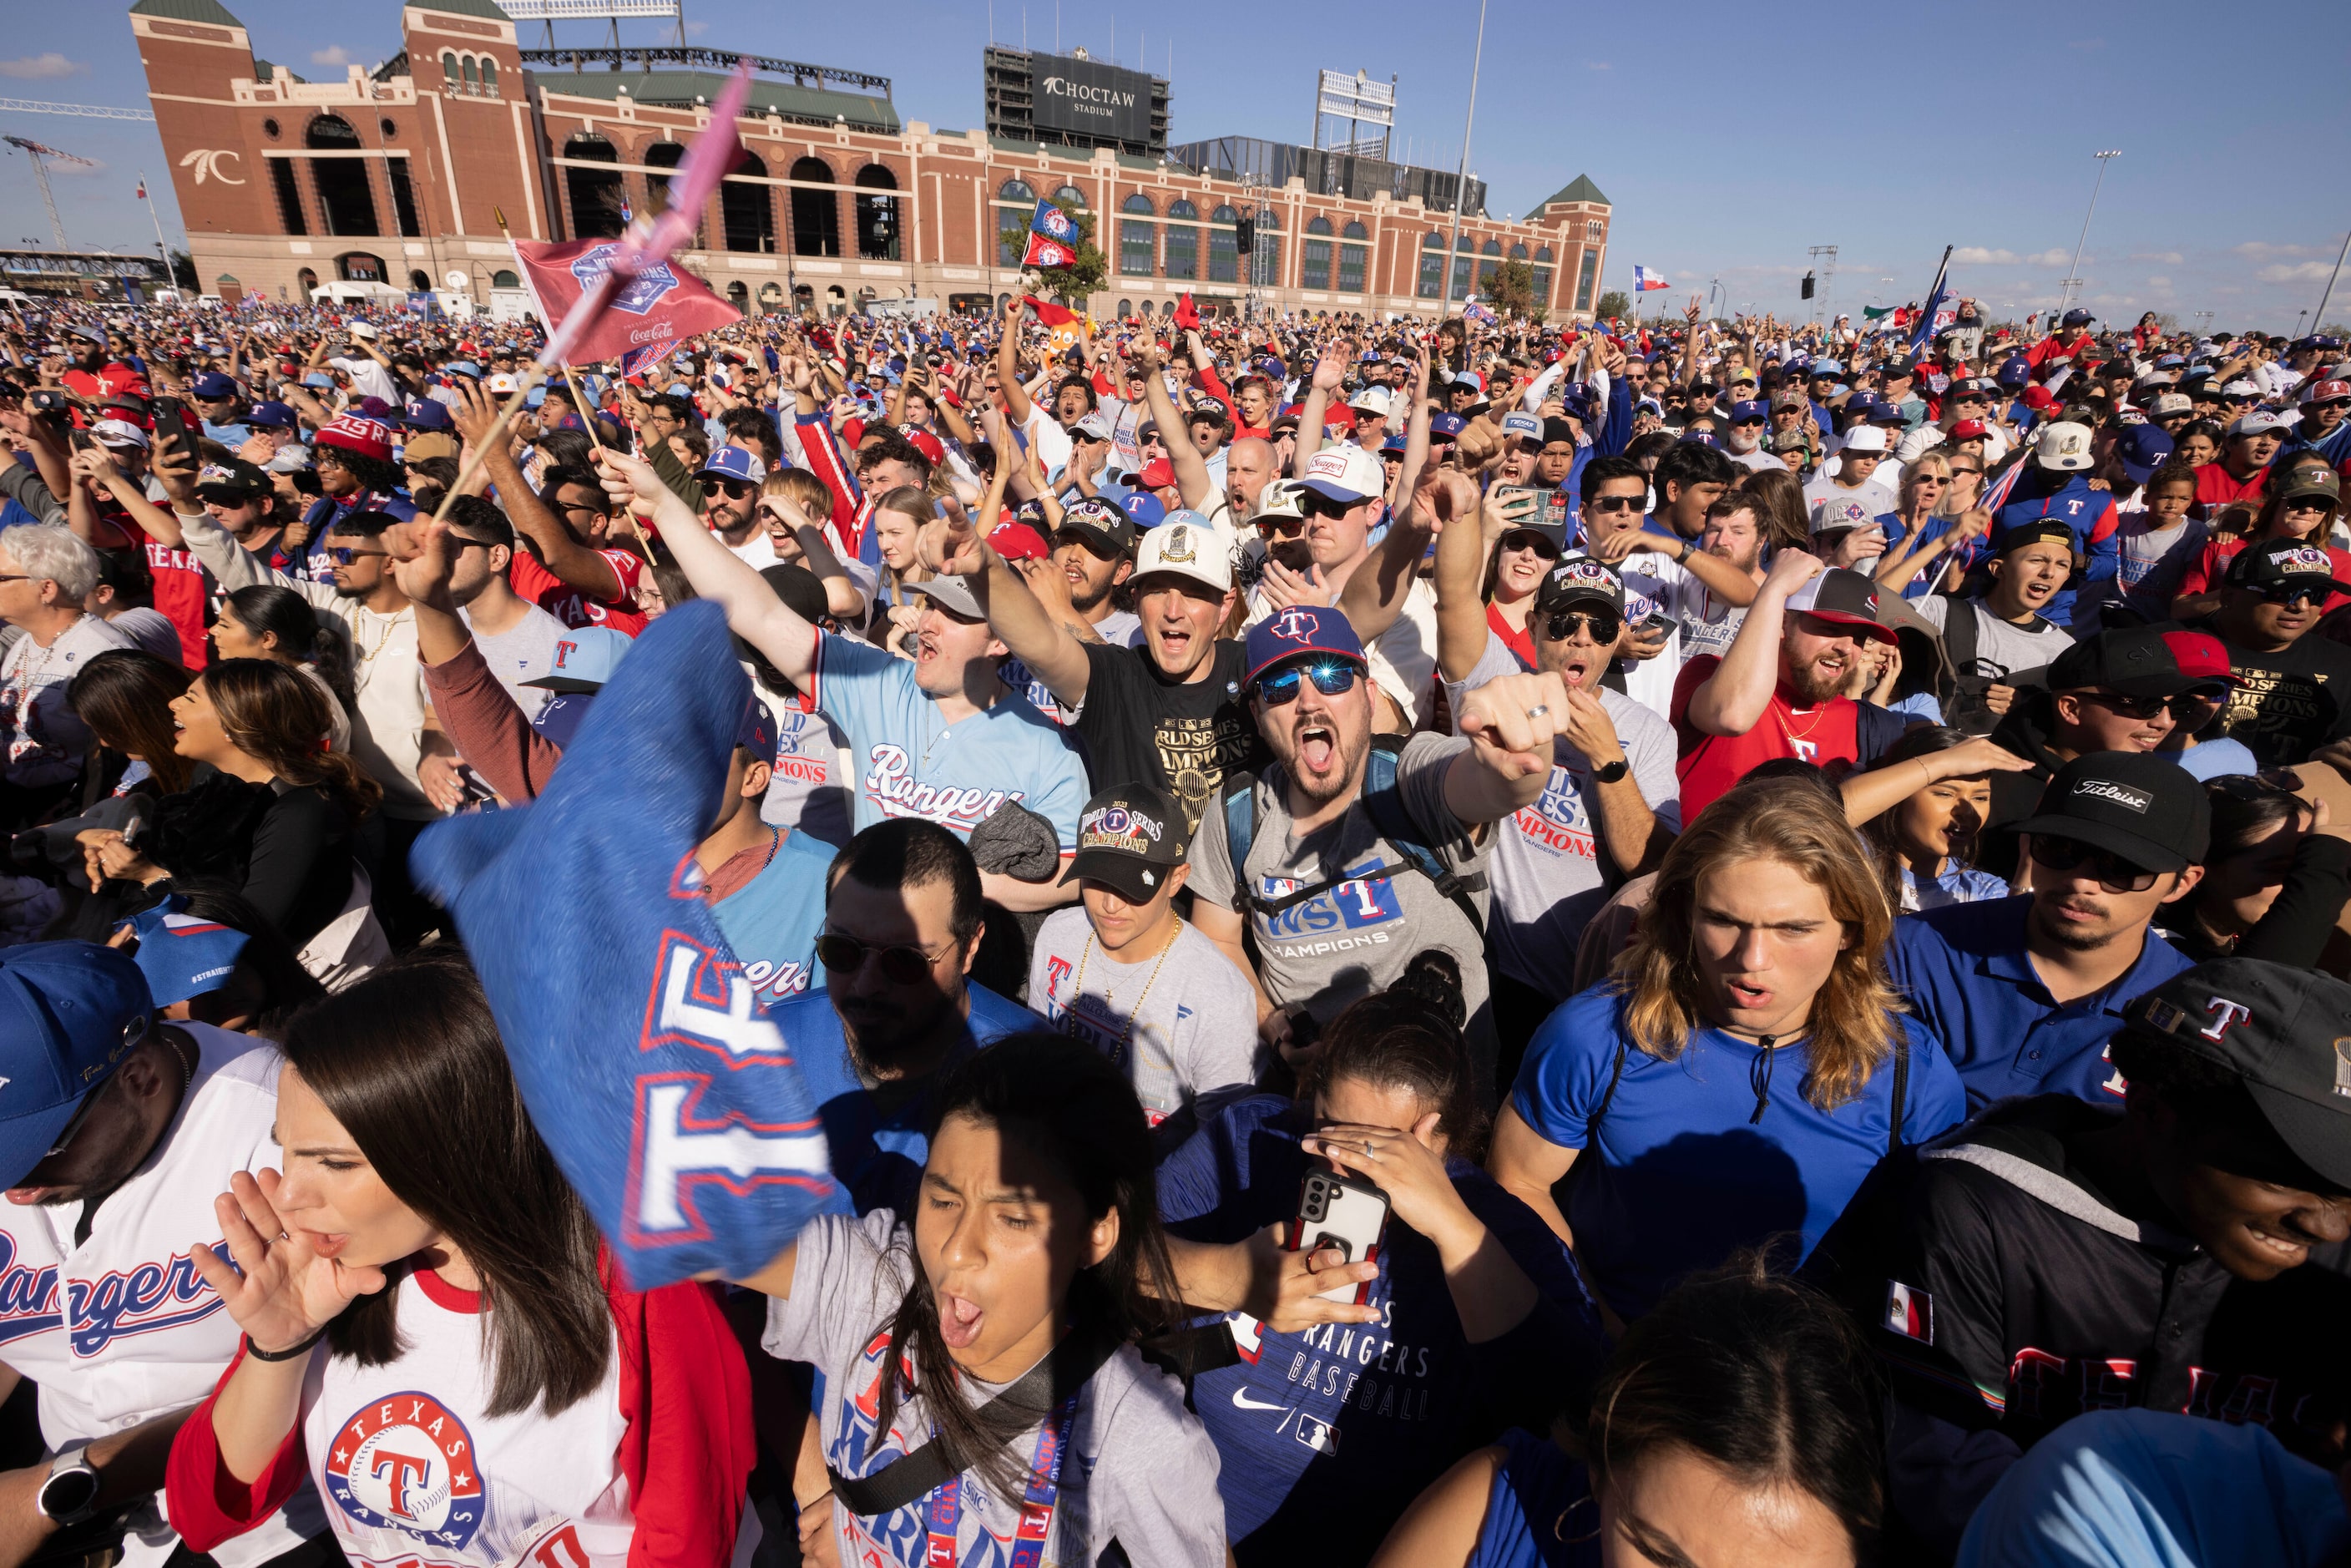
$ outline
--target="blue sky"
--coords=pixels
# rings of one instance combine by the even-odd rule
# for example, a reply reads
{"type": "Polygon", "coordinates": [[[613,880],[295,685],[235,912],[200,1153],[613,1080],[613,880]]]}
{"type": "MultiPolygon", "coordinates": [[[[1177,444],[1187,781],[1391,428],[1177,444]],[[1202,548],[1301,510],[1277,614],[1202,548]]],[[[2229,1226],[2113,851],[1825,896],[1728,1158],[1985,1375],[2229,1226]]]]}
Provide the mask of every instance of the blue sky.
{"type": "MultiPolygon", "coordinates": [[[[1954,285],[2018,316],[2054,298],[2080,233],[2102,149],[2115,149],[2081,266],[2092,308],[2127,322],[2147,308],[2225,326],[2287,329],[2317,303],[2351,214],[2340,150],[2350,143],[2351,7],[2337,0],[2277,0],[2245,31],[2211,5],[2174,1],[1892,5],[1823,0],[1792,10],[1696,0],[1664,8],[1493,0],[1469,160],[1497,211],[1519,213],[1583,172],[1616,204],[1606,287],[1625,287],[1636,262],[1672,279],[1675,304],[1719,277],[1726,308],[1794,310],[1809,246],[1837,245],[1836,308],[1922,298],[1944,245],[1955,245],[1954,285]]],[[[1458,155],[1477,17],[1474,0],[1362,0],[1337,9],[1228,0],[1081,7],[1072,0],[904,0],[887,8],[685,0],[692,41],[889,75],[901,116],[956,130],[979,123],[985,41],[1071,46],[1167,75],[1171,43],[1175,140],[1238,133],[1305,141],[1317,67],[1399,78],[1396,151],[1448,169],[1458,155]]],[[[90,8],[16,1],[0,53],[0,96],[143,107],[144,81],[120,0],[90,8]]],[[[0,129],[98,160],[104,169],[55,174],[59,206],[75,244],[152,247],[154,232],[131,191],[144,170],[172,243],[182,238],[159,141],[150,125],[0,112],[0,129]]],[[[263,55],[316,80],[396,49],[398,8],[389,0],[227,0],[263,55]]],[[[26,159],[12,151],[0,166],[0,243],[49,239],[26,159]]],[[[2349,284],[2338,287],[2328,318],[2351,322],[2349,284]]]]}

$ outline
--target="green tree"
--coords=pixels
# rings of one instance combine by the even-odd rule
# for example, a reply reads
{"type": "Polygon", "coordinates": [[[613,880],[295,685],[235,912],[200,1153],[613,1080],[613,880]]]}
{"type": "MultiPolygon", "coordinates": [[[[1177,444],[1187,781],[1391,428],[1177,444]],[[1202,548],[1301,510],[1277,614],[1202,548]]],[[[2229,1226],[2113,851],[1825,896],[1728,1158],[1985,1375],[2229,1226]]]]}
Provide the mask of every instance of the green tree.
{"type": "Polygon", "coordinates": [[[171,267],[174,286],[192,294],[200,291],[198,277],[192,256],[186,250],[171,251],[171,267]]]}
{"type": "Polygon", "coordinates": [[[1535,293],[1532,266],[1524,259],[1507,260],[1492,274],[1489,285],[1489,298],[1499,314],[1540,323],[1546,319],[1547,308],[1535,293]]]}
{"type": "Polygon", "coordinates": [[[1630,299],[1623,291],[1611,289],[1601,296],[1596,307],[1596,316],[1601,319],[1629,317],[1633,313],[1630,299]]]}
{"type": "MultiPolygon", "coordinates": [[[[1103,287],[1109,272],[1107,258],[1094,243],[1096,228],[1094,215],[1067,203],[1056,201],[1055,205],[1078,226],[1079,235],[1074,264],[1067,268],[1039,268],[1040,288],[1067,305],[1081,308],[1089,296],[1103,287]]],[[[1016,256],[1025,251],[1029,233],[1026,225],[1000,230],[999,243],[1016,256]]]]}

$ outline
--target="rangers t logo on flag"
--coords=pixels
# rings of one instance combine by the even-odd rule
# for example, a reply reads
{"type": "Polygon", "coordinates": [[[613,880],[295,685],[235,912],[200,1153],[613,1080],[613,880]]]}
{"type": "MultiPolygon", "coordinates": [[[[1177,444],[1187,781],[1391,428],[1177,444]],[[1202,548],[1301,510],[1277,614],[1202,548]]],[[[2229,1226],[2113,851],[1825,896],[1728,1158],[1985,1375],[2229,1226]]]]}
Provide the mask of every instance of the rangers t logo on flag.
{"type": "Polygon", "coordinates": [[[1889,1280],[1883,1326],[1891,1332],[1924,1344],[1933,1345],[1933,1302],[1929,1293],[1899,1281],[1889,1280]]]}
{"type": "Polygon", "coordinates": [[[1040,198],[1030,226],[1031,232],[1060,243],[1073,249],[1081,235],[1077,224],[1049,199],[1040,198]]]}
{"type": "Polygon", "coordinates": [[[1077,260],[1074,249],[1040,233],[1032,232],[1029,236],[1021,265],[1025,267],[1048,268],[1066,268],[1074,266],[1077,260]]]}

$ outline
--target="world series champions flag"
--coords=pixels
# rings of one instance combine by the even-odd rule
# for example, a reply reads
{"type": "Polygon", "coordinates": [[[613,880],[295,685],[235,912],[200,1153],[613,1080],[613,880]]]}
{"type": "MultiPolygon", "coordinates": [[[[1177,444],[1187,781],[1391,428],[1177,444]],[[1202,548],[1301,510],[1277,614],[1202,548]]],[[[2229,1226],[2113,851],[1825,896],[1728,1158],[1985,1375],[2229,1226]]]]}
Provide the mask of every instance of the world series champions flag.
{"type": "MultiPolygon", "coordinates": [[[[563,345],[562,363],[578,366],[621,359],[625,375],[657,359],[684,339],[735,324],[741,313],[684,269],[664,260],[624,278],[614,287],[597,319],[563,345]]],[[[558,331],[611,270],[622,242],[601,237],[563,243],[511,242],[549,329],[558,331]]]]}
{"type": "Polygon", "coordinates": [[[451,912],[486,989],[533,1122],[590,1211],[632,1289],[646,1290],[709,1271],[738,1280],[767,1265],[836,1194],[817,1108],[780,1030],[768,1019],[701,897],[693,852],[716,816],[732,747],[750,695],[716,604],[684,603],[650,625],[598,696],[545,791],[528,806],[441,821],[420,837],[411,861],[419,881],[451,912]]]}

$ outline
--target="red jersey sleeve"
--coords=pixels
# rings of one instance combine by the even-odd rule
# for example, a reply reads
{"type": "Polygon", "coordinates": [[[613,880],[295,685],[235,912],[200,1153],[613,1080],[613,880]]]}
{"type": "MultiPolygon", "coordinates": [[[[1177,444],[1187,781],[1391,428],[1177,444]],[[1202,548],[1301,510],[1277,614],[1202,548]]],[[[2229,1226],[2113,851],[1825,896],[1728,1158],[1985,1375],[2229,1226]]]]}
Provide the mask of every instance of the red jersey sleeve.
{"type": "Polygon", "coordinates": [[[1711,678],[1719,666],[1721,659],[1715,655],[1698,655],[1687,661],[1677,677],[1670,701],[1670,717],[1678,729],[1684,725],[1686,710],[1697,689],[1711,678]]]}
{"type": "Polygon", "coordinates": [[[193,1552],[204,1552],[254,1528],[277,1511],[308,1478],[299,1415],[264,1473],[252,1483],[239,1481],[224,1462],[213,1422],[213,1413],[222,1389],[246,1356],[243,1343],[211,1395],[178,1429],[167,1463],[166,1505],[171,1524],[193,1552]]]}
{"type": "Polygon", "coordinates": [[[688,1281],[642,1293],[626,1291],[609,1260],[605,1263],[607,1290],[618,1332],[621,1412],[627,1426],[617,1458],[627,1479],[635,1521],[628,1568],[713,1568],[730,1560],[756,1454],[747,1367],[716,1294],[716,1287],[688,1281]]]}

